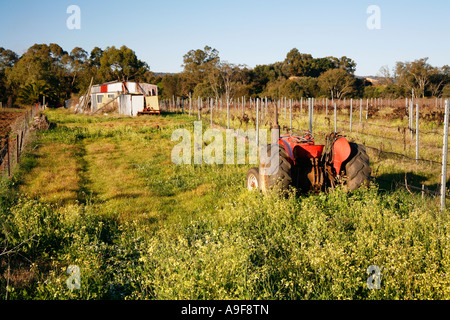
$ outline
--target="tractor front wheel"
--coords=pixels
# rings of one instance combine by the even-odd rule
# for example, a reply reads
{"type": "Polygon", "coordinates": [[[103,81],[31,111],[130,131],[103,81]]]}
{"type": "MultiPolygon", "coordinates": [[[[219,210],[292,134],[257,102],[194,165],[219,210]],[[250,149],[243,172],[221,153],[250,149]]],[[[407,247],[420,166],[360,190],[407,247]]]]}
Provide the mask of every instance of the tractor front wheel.
{"type": "Polygon", "coordinates": [[[267,146],[267,150],[268,160],[266,164],[260,164],[260,170],[259,168],[260,178],[260,188],[262,192],[266,192],[273,188],[278,187],[283,191],[286,191],[292,183],[291,171],[292,167],[291,163],[288,161],[289,157],[285,150],[284,146],[279,144],[272,144],[267,146]]]}
{"type": "Polygon", "coordinates": [[[251,191],[254,190],[259,190],[259,169],[257,168],[251,168],[248,172],[246,178],[246,185],[247,189],[251,191]]]}

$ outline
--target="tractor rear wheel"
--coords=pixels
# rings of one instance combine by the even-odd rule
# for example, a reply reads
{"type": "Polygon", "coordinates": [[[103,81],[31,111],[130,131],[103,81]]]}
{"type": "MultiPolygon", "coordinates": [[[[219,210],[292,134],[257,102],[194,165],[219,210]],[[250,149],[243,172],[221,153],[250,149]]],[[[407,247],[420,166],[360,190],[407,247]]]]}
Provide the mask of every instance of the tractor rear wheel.
{"type": "Polygon", "coordinates": [[[259,168],[251,168],[248,172],[246,178],[246,188],[251,191],[252,190],[259,190],[259,168]]]}
{"type": "Polygon", "coordinates": [[[345,166],[346,177],[346,185],[349,190],[353,191],[364,185],[368,185],[370,180],[371,170],[369,162],[369,158],[367,154],[364,146],[354,143],[350,143],[351,149],[351,154],[345,166]]]}
{"type": "Polygon", "coordinates": [[[267,146],[267,154],[268,160],[267,164],[260,164],[259,175],[260,173],[260,188],[262,192],[265,192],[276,187],[280,187],[281,191],[285,191],[288,189],[292,182],[291,172],[292,166],[288,159],[289,157],[285,150],[284,146],[277,143],[278,144],[272,144],[267,146]],[[278,161],[274,158],[278,155],[278,161]],[[277,164],[272,168],[271,164],[277,164]]]}

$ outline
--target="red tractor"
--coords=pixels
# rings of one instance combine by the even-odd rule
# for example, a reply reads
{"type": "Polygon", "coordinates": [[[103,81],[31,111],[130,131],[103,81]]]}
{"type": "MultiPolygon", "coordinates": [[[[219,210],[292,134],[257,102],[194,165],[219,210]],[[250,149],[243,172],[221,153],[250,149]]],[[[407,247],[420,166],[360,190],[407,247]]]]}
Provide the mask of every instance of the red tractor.
{"type": "MultiPolygon", "coordinates": [[[[335,132],[327,135],[325,145],[316,145],[312,135],[309,131],[302,134],[286,134],[279,137],[278,143],[267,146],[268,160],[260,164],[259,168],[252,168],[247,172],[246,185],[249,190],[256,189],[265,192],[277,186],[286,191],[292,185],[301,193],[311,192],[316,193],[332,189],[338,185],[345,185],[351,192],[363,185],[367,185],[370,179],[371,171],[369,159],[364,146],[354,143],[349,143],[347,139],[335,132]],[[274,156],[279,155],[278,168],[272,168],[275,161],[274,156]]],[[[276,115],[276,124],[274,128],[278,128],[276,115]]]]}

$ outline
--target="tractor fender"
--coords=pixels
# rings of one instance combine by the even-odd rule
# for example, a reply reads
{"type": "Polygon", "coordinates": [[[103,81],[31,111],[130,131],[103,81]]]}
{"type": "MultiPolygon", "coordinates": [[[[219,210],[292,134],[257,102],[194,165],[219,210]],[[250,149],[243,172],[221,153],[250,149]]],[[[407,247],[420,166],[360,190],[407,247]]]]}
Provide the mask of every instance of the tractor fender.
{"type": "Polygon", "coordinates": [[[342,163],[348,159],[351,153],[351,147],[348,141],[345,137],[341,137],[334,142],[333,147],[333,166],[337,175],[339,175],[341,170],[342,163]]]}
{"type": "Polygon", "coordinates": [[[295,163],[295,160],[292,147],[291,147],[290,143],[282,138],[279,139],[279,144],[283,146],[285,149],[285,150],[289,157],[291,162],[294,163],[295,163]]]}

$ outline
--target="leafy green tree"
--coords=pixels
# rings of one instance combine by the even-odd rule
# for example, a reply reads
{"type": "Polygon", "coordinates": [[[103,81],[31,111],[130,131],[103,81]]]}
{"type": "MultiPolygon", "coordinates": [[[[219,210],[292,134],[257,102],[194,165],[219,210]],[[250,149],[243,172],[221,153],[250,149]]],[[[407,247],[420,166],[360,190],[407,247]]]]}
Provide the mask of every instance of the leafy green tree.
{"type": "Polygon", "coordinates": [[[65,65],[67,73],[71,78],[71,87],[73,92],[75,86],[75,82],[80,73],[87,68],[88,60],[88,53],[83,49],[79,47],[75,47],[69,55],[65,55],[62,60],[65,65]]]}
{"type": "Polygon", "coordinates": [[[316,58],[312,60],[311,65],[311,69],[309,75],[309,76],[314,77],[318,77],[323,73],[331,69],[333,69],[337,67],[333,61],[330,57],[326,57],[324,58],[316,58]]]}
{"type": "Polygon", "coordinates": [[[450,98],[450,83],[446,84],[443,88],[442,93],[442,97],[445,98],[450,98]]]}
{"type": "Polygon", "coordinates": [[[331,69],[322,74],[318,79],[318,83],[323,93],[334,98],[340,99],[352,94],[355,90],[355,79],[353,76],[343,69],[331,69]]]}
{"type": "Polygon", "coordinates": [[[429,58],[421,58],[423,59],[416,60],[409,64],[407,64],[407,70],[413,77],[417,86],[415,87],[418,89],[415,95],[425,97],[425,93],[426,87],[430,82],[430,78],[433,67],[427,62],[429,58]]]}
{"type": "Polygon", "coordinates": [[[297,81],[291,80],[284,80],[280,87],[279,94],[280,92],[280,96],[285,97],[289,99],[299,99],[304,94],[302,89],[297,81]]]}
{"type": "Polygon", "coordinates": [[[166,99],[170,99],[174,96],[178,96],[178,94],[180,91],[182,83],[180,74],[165,74],[162,78],[161,83],[162,89],[160,93],[161,96],[166,99]]]}
{"type": "Polygon", "coordinates": [[[313,58],[310,54],[304,54],[300,53],[298,49],[295,48],[288,52],[285,59],[283,63],[283,69],[287,77],[306,76],[310,74],[312,66],[313,58]]]}
{"type": "Polygon", "coordinates": [[[220,61],[219,54],[217,50],[212,48],[206,45],[203,50],[199,49],[191,50],[183,56],[183,83],[181,95],[187,96],[198,84],[202,83],[209,78],[213,77],[217,74],[216,69],[220,61]],[[216,73],[211,75],[210,72],[216,72],[216,73]]]}
{"type": "Polygon", "coordinates": [[[217,50],[212,48],[206,45],[203,50],[199,49],[195,50],[191,50],[183,56],[183,63],[184,71],[199,75],[203,74],[203,73],[208,71],[215,66],[220,62],[219,53],[217,50]]]}
{"type": "Polygon", "coordinates": [[[286,79],[278,79],[280,80],[276,80],[268,82],[264,90],[260,95],[261,96],[266,96],[271,99],[276,99],[281,97],[282,93],[282,89],[281,88],[286,81],[286,79]]]}
{"type": "Polygon", "coordinates": [[[338,58],[334,57],[314,58],[309,54],[300,53],[298,49],[295,48],[289,51],[283,63],[283,71],[286,77],[299,77],[303,76],[314,77],[318,77],[323,73],[331,69],[340,68],[345,70],[350,74],[354,74],[356,67],[356,63],[351,59],[345,56],[338,58]]]}
{"type": "Polygon", "coordinates": [[[407,90],[411,94],[414,89],[414,95],[417,96],[425,97],[426,89],[430,82],[430,77],[433,67],[427,62],[429,58],[424,58],[409,62],[396,62],[396,81],[407,90]]]}
{"type": "Polygon", "coordinates": [[[196,85],[193,91],[193,98],[196,99],[197,97],[206,98],[210,98],[214,97],[215,94],[212,89],[210,85],[207,81],[206,81],[196,85]]]}
{"type": "Polygon", "coordinates": [[[0,72],[5,72],[6,68],[10,68],[14,66],[14,65],[18,60],[19,58],[17,54],[11,50],[0,47],[0,72]]]}
{"type": "Polygon", "coordinates": [[[279,98],[285,97],[291,99],[299,99],[302,97],[306,98],[309,97],[316,97],[320,95],[320,90],[317,78],[311,77],[294,77],[296,78],[285,79],[281,79],[274,81],[269,82],[266,89],[260,96],[266,96],[274,99],[279,98]]]}
{"type": "Polygon", "coordinates": [[[85,92],[88,88],[92,79],[94,83],[104,82],[98,71],[101,65],[100,60],[103,54],[103,50],[98,47],[94,47],[86,59],[84,57],[84,53],[81,53],[81,57],[78,53],[76,56],[78,56],[77,60],[82,63],[82,66],[76,77],[76,80],[74,84],[73,92],[85,92]]]}
{"type": "Polygon", "coordinates": [[[318,78],[312,77],[300,77],[295,79],[301,89],[301,93],[298,97],[318,97],[320,94],[320,88],[318,84],[318,78]]]}
{"type": "Polygon", "coordinates": [[[29,48],[14,66],[8,74],[8,80],[12,83],[19,85],[23,85],[40,80],[44,80],[47,81],[53,77],[51,64],[53,63],[49,46],[42,44],[36,44],[29,48]]]}
{"type": "Polygon", "coordinates": [[[35,44],[27,50],[7,73],[7,79],[10,84],[16,91],[31,83],[42,81],[47,85],[53,88],[55,93],[54,98],[60,101],[70,96],[70,80],[67,76],[63,61],[66,53],[59,45],[51,43],[50,45],[42,44],[35,44]]]}
{"type": "Polygon", "coordinates": [[[336,67],[344,70],[348,73],[352,75],[353,75],[356,70],[356,62],[353,60],[345,56],[344,56],[339,59],[336,60],[336,67]]]}
{"type": "Polygon", "coordinates": [[[19,91],[18,100],[25,104],[32,104],[37,103],[42,101],[43,96],[50,99],[54,99],[54,93],[49,85],[42,80],[39,80],[34,82],[30,83],[25,86],[19,91]]]}
{"type": "Polygon", "coordinates": [[[446,65],[441,68],[437,67],[433,67],[430,73],[430,83],[428,89],[430,93],[430,95],[434,97],[438,97],[442,95],[442,92],[443,88],[446,84],[450,82],[450,67],[446,65]]]}
{"type": "Polygon", "coordinates": [[[277,63],[266,65],[258,65],[254,68],[252,72],[252,76],[251,76],[254,89],[254,93],[258,94],[263,92],[266,88],[269,82],[273,82],[279,80],[277,79],[285,78],[282,69],[284,64],[278,61],[277,63]]]}
{"type": "Polygon", "coordinates": [[[100,58],[100,66],[98,71],[103,82],[115,80],[119,81],[140,80],[146,73],[149,69],[148,65],[144,62],[138,59],[134,51],[123,45],[119,50],[113,46],[111,47],[107,47],[100,58]]]}
{"type": "Polygon", "coordinates": [[[11,50],[0,47],[0,102],[4,103],[11,108],[14,94],[14,89],[11,85],[7,80],[7,76],[5,76],[18,60],[19,58],[17,54],[11,50]]]}
{"type": "Polygon", "coordinates": [[[398,92],[402,92],[402,96],[410,96],[414,92],[414,96],[422,97],[431,96],[438,97],[442,95],[445,85],[450,82],[450,67],[446,65],[442,67],[434,67],[428,63],[428,58],[422,58],[409,62],[397,62],[394,69],[393,83],[398,87],[398,92]]]}
{"type": "Polygon", "coordinates": [[[90,53],[89,60],[89,64],[91,67],[95,67],[100,68],[101,64],[101,58],[103,55],[103,51],[102,49],[98,47],[94,47],[92,51],[90,53]]]}
{"type": "Polygon", "coordinates": [[[237,89],[242,83],[243,78],[242,75],[241,66],[237,65],[227,62],[221,62],[217,67],[221,78],[223,87],[222,86],[222,91],[225,95],[225,99],[228,100],[234,97],[235,93],[237,89]]]}

